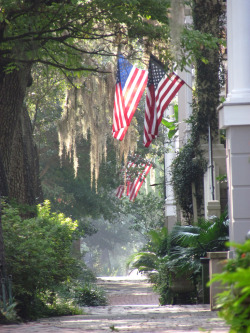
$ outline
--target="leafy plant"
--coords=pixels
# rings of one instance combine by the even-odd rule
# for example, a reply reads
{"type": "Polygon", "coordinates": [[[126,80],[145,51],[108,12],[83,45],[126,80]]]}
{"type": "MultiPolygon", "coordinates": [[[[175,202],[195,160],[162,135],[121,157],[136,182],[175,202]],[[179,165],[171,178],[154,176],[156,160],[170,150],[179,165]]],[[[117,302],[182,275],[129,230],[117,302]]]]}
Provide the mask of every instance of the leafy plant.
{"type": "Polygon", "coordinates": [[[171,166],[171,170],[172,176],[171,180],[173,187],[175,195],[176,200],[185,214],[190,224],[193,214],[192,189],[192,184],[195,183],[196,195],[198,206],[201,206],[201,190],[202,178],[206,169],[206,162],[202,155],[202,151],[195,145],[194,141],[190,140],[180,151],[171,166]]]}
{"type": "Polygon", "coordinates": [[[150,240],[143,249],[139,252],[134,254],[130,259],[128,263],[131,267],[147,274],[150,280],[154,285],[155,290],[160,294],[160,304],[168,304],[172,303],[172,294],[169,288],[170,284],[171,276],[170,272],[166,264],[168,260],[169,249],[170,245],[170,240],[167,228],[164,227],[158,230],[151,230],[148,234],[150,240]]]}
{"type": "Polygon", "coordinates": [[[23,318],[34,318],[42,315],[46,310],[46,305],[43,300],[43,296],[49,291],[54,291],[56,286],[60,285],[66,281],[71,281],[79,275],[81,271],[81,263],[71,255],[72,242],[77,238],[77,221],[73,221],[62,214],[58,214],[50,212],[50,203],[46,200],[43,205],[37,205],[37,216],[32,218],[25,219],[21,218],[18,209],[8,204],[4,203],[2,219],[6,254],[6,262],[8,273],[12,275],[13,281],[13,294],[17,303],[18,314],[23,318]]]}
{"type": "Polygon", "coordinates": [[[79,287],[75,289],[75,300],[78,305],[85,306],[103,306],[107,305],[107,299],[104,290],[92,284],[86,284],[82,287],[79,287]]]}
{"type": "Polygon", "coordinates": [[[164,227],[159,230],[152,230],[148,232],[148,236],[150,239],[148,243],[143,247],[142,251],[136,253],[132,255],[128,261],[128,266],[134,268],[132,269],[137,269],[141,272],[148,273],[153,272],[158,270],[160,264],[161,258],[168,254],[168,242],[169,240],[167,228],[164,227]]]}
{"type": "Polygon", "coordinates": [[[0,301],[0,324],[8,323],[12,323],[20,321],[20,319],[18,315],[17,316],[16,307],[17,303],[15,303],[15,302],[7,306],[5,310],[4,310],[3,306],[0,301]]]}
{"type": "Polygon", "coordinates": [[[196,225],[176,225],[173,229],[171,235],[171,250],[169,264],[168,262],[169,268],[178,268],[183,271],[188,270],[196,274],[201,274],[201,268],[200,257],[206,257],[207,252],[224,251],[228,249],[225,244],[229,238],[229,225],[227,217],[227,213],[223,213],[220,218],[215,217],[212,221],[210,220],[200,219],[196,225]]]}
{"type": "Polygon", "coordinates": [[[160,295],[160,303],[163,305],[168,304],[188,302],[190,303],[197,302],[198,298],[198,282],[201,278],[201,267],[200,258],[206,256],[207,252],[227,250],[225,243],[228,239],[228,222],[226,218],[226,213],[219,218],[216,218],[212,221],[200,220],[198,224],[193,226],[189,225],[183,226],[177,224],[169,235],[165,227],[159,230],[154,230],[148,233],[150,240],[146,246],[139,252],[134,254],[130,259],[129,265],[149,275],[150,280],[154,285],[156,290],[160,295]],[[182,288],[181,285],[186,285],[187,288],[182,288]],[[178,282],[179,286],[175,283],[178,282]]]}
{"type": "Polygon", "coordinates": [[[163,118],[161,122],[168,130],[168,131],[167,135],[169,139],[172,139],[178,130],[178,105],[174,105],[174,115],[172,117],[173,119],[169,121],[168,119],[164,118],[163,118]]]}
{"type": "Polygon", "coordinates": [[[193,26],[183,30],[181,37],[181,49],[183,53],[181,57],[185,63],[185,58],[195,66],[195,77],[196,87],[193,95],[192,110],[192,115],[188,121],[191,126],[190,141],[184,147],[174,161],[172,165],[172,182],[176,200],[188,221],[190,223],[192,219],[193,212],[192,191],[192,183],[195,184],[196,196],[198,207],[198,213],[201,217],[201,212],[203,192],[201,186],[207,163],[200,148],[201,144],[206,143],[208,136],[208,127],[211,131],[212,139],[216,139],[218,132],[218,117],[217,108],[220,102],[220,91],[225,82],[224,78],[223,53],[223,47],[217,47],[223,43],[225,32],[225,27],[224,22],[225,14],[222,3],[210,1],[193,1],[191,6],[193,21],[193,26]]]}
{"type": "Polygon", "coordinates": [[[210,284],[216,281],[218,281],[226,286],[226,290],[219,294],[217,300],[217,307],[219,310],[219,316],[225,319],[230,326],[230,333],[250,333],[250,283],[249,279],[250,275],[250,240],[248,240],[243,244],[234,244],[236,243],[227,244],[236,248],[236,255],[234,259],[229,259],[224,268],[224,271],[220,274],[216,274],[211,281],[210,284]]]}
{"type": "Polygon", "coordinates": [[[68,300],[57,296],[51,304],[46,302],[46,306],[43,313],[43,316],[47,316],[45,317],[51,316],[55,317],[56,316],[77,315],[84,314],[83,310],[79,308],[80,307],[75,304],[74,304],[73,300],[68,300]]]}

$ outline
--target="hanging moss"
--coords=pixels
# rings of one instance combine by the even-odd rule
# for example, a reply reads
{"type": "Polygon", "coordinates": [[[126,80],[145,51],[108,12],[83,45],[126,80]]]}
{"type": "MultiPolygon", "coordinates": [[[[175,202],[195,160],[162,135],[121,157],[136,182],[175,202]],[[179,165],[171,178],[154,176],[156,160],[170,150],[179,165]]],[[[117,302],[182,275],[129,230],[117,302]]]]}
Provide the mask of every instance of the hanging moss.
{"type": "MultiPolygon", "coordinates": [[[[99,169],[102,161],[106,159],[107,151],[107,139],[112,136],[113,102],[114,98],[115,76],[115,69],[113,63],[109,62],[104,69],[111,72],[108,74],[96,74],[74,79],[75,87],[68,88],[63,114],[59,123],[59,155],[62,156],[64,150],[72,161],[76,176],[78,167],[77,146],[77,139],[81,136],[86,139],[90,133],[90,156],[91,184],[95,183],[96,190],[99,176],[99,169]]],[[[135,128],[135,124],[136,120],[133,120],[131,125],[123,141],[114,141],[117,151],[118,160],[122,160],[122,156],[126,161],[130,150],[136,150],[137,140],[137,132],[135,128]]]]}

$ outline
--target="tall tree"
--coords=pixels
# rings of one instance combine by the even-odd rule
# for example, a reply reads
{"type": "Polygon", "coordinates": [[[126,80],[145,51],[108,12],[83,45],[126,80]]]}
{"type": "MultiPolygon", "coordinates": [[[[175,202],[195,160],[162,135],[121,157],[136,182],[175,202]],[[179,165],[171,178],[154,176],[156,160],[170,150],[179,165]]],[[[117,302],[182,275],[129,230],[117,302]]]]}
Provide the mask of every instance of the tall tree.
{"type": "Polygon", "coordinates": [[[111,55],[110,47],[111,43],[127,41],[128,37],[140,38],[147,35],[149,39],[160,37],[159,32],[167,26],[167,13],[168,1],[142,0],[139,7],[135,1],[101,0],[93,0],[89,1],[79,0],[35,0],[2,0],[0,12],[0,117],[1,121],[0,144],[0,165],[1,179],[0,190],[3,194],[16,199],[23,203],[33,204],[42,198],[39,181],[37,164],[37,154],[32,139],[32,132],[27,111],[23,103],[27,87],[32,84],[31,69],[35,63],[41,63],[56,67],[69,77],[75,72],[88,71],[96,72],[101,71],[97,61],[92,67],[86,61],[86,56],[111,55]],[[161,25],[152,24],[152,20],[161,21],[161,25]]]}

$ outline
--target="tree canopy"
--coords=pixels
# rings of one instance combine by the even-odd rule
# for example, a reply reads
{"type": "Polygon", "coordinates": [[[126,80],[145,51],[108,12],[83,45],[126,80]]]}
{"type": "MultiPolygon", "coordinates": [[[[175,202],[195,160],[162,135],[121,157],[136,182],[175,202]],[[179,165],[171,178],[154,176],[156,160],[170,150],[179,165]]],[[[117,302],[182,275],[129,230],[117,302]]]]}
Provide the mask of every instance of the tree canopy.
{"type": "Polygon", "coordinates": [[[163,28],[167,29],[167,16],[168,0],[160,1],[155,0],[141,1],[139,7],[137,1],[99,0],[66,0],[58,1],[40,0],[32,1],[2,0],[0,12],[0,38],[1,48],[0,55],[5,64],[5,72],[10,72],[22,65],[39,62],[72,72],[84,70],[91,71],[96,71],[100,68],[97,62],[95,66],[89,66],[84,61],[82,55],[113,55],[111,42],[119,43],[126,41],[129,37],[140,38],[146,36],[150,39],[162,38],[163,28]],[[159,24],[153,23],[155,19],[159,24]]]}
{"type": "Polygon", "coordinates": [[[141,1],[139,6],[137,1],[99,0],[71,0],[59,1],[41,0],[31,1],[1,0],[0,17],[0,82],[1,101],[0,114],[3,129],[0,135],[0,167],[1,183],[0,190],[2,194],[15,198],[19,201],[31,204],[42,201],[42,196],[38,173],[38,161],[36,149],[32,142],[32,129],[29,118],[28,112],[23,103],[26,92],[26,88],[32,84],[31,68],[34,64],[39,63],[59,70],[67,79],[68,83],[75,85],[74,77],[78,74],[85,75],[90,72],[110,72],[106,65],[108,56],[117,55],[119,49],[123,46],[126,53],[135,57],[138,50],[134,43],[149,50],[153,40],[160,42],[168,36],[168,18],[167,13],[169,6],[169,0],[159,1],[155,0],[141,1]]]}

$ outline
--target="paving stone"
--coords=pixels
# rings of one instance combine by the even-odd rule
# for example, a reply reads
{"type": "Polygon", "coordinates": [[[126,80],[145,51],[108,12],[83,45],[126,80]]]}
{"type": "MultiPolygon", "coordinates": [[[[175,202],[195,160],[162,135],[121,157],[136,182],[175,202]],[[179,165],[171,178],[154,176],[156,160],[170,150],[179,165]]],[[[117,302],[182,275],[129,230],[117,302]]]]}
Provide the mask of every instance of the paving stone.
{"type": "Polygon", "coordinates": [[[109,305],[104,307],[83,307],[84,315],[61,317],[57,317],[46,319],[42,319],[36,322],[26,324],[14,325],[0,325],[0,333],[102,333],[107,332],[136,333],[184,333],[188,332],[197,333],[205,332],[210,333],[228,333],[229,329],[222,320],[218,319],[217,313],[210,310],[209,305],[192,305],[158,306],[158,296],[153,292],[152,288],[143,277],[136,277],[136,279],[122,277],[118,278],[112,278],[100,278],[97,283],[106,290],[109,301],[109,305]]]}

